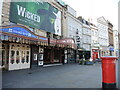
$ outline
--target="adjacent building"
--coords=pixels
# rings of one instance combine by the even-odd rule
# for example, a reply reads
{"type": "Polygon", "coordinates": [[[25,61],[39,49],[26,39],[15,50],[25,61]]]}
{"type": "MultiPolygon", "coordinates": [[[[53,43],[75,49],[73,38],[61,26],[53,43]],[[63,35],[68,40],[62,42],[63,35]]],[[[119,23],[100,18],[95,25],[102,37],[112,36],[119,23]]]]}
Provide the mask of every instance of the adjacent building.
{"type": "Polygon", "coordinates": [[[109,42],[108,29],[108,23],[106,19],[102,16],[103,17],[99,17],[97,20],[98,34],[99,32],[98,37],[99,35],[98,39],[100,47],[100,56],[108,56],[109,54],[109,50],[108,45],[109,47],[109,42]]]}
{"type": "Polygon", "coordinates": [[[74,41],[77,47],[76,49],[72,49],[70,50],[69,48],[68,53],[68,62],[70,62],[70,59],[74,59],[75,62],[78,57],[78,60],[80,56],[77,51],[81,46],[82,48],[82,24],[76,17],[76,11],[71,7],[67,5],[67,29],[65,30],[67,30],[65,34],[64,33],[64,37],[68,38],[72,38],[74,41]]]}
{"type": "Polygon", "coordinates": [[[82,49],[83,47],[82,51],[83,53],[82,58],[89,59],[90,59],[91,55],[91,33],[90,24],[87,20],[83,19],[80,15],[78,18],[78,20],[82,22],[82,41],[83,39],[82,44],[83,44],[82,47],[83,45],[82,49]]]}
{"type": "Polygon", "coordinates": [[[91,23],[90,22],[91,34],[91,54],[92,60],[96,60],[96,59],[100,58],[99,53],[99,47],[100,49],[99,45],[98,36],[99,35],[97,26],[95,24],[91,23]]]}
{"type": "Polygon", "coordinates": [[[118,57],[119,57],[119,39],[118,34],[118,30],[114,30],[113,32],[114,42],[114,55],[118,57]]]}
{"type": "Polygon", "coordinates": [[[107,21],[108,23],[108,30],[109,42],[109,47],[108,45],[109,49],[109,54],[110,56],[114,56],[114,44],[113,31],[113,26],[111,22],[107,21]]]}

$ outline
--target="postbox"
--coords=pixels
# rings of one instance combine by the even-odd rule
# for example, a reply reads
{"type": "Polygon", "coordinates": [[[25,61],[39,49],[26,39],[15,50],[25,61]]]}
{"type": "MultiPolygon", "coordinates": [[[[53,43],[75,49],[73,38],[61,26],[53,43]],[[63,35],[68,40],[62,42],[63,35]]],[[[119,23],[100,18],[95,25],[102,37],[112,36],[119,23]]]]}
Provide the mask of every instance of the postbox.
{"type": "Polygon", "coordinates": [[[116,61],[117,57],[113,56],[103,56],[105,57],[101,57],[102,61],[102,88],[116,88],[116,61]]]}

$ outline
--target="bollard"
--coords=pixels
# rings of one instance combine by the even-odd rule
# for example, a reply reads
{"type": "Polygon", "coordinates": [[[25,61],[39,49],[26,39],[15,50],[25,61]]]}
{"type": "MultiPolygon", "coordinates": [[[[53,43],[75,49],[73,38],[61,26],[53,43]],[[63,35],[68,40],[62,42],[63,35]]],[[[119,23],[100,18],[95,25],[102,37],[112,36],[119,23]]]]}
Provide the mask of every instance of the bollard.
{"type": "Polygon", "coordinates": [[[102,61],[102,88],[116,88],[116,61],[117,57],[113,56],[103,56],[105,57],[101,57],[102,61]]]}

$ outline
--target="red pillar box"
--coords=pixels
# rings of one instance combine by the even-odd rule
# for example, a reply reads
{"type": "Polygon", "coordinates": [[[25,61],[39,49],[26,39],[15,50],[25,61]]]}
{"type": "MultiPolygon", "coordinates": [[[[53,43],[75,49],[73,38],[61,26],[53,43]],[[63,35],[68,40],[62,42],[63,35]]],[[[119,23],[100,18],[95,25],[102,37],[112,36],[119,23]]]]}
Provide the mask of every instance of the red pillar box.
{"type": "Polygon", "coordinates": [[[102,88],[116,88],[116,61],[117,57],[111,56],[104,56],[106,57],[101,57],[102,61],[102,88]]]}

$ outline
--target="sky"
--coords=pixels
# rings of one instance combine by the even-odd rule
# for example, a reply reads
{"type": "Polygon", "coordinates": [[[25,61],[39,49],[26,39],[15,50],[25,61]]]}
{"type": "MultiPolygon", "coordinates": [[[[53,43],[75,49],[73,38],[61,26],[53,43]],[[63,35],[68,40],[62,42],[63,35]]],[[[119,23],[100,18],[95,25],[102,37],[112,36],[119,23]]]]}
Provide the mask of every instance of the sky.
{"type": "Polygon", "coordinates": [[[104,16],[106,20],[108,20],[112,23],[114,27],[113,28],[114,30],[118,30],[118,3],[120,0],[62,0],[64,1],[70,6],[77,12],[77,16],[81,16],[85,19],[88,20],[88,18],[92,18],[94,24],[96,24],[97,17],[98,18],[102,16],[104,16]]]}

